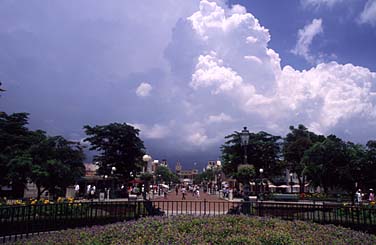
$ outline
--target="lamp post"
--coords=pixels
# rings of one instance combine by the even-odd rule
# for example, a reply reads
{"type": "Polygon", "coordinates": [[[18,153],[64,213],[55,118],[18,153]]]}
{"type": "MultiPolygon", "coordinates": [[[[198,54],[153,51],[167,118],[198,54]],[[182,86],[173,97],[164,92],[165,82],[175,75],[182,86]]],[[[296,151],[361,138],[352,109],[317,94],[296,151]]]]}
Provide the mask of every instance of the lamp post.
{"type": "Polygon", "coordinates": [[[290,178],[290,184],[291,188],[290,191],[292,194],[293,190],[293,173],[291,173],[289,174],[290,178]]]}
{"type": "Polygon", "coordinates": [[[146,172],[150,173],[151,171],[151,163],[152,157],[149,155],[145,154],[142,159],[143,159],[143,162],[144,160],[146,166],[145,167],[145,171],[143,172],[146,172]]]}
{"type": "MultiPolygon", "coordinates": [[[[113,177],[116,170],[116,168],[114,165],[111,169],[111,176],[113,177]]],[[[110,188],[108,188],[107,193],[107,199],[110,199],[110,188]]],[[[113,178],[111,181],[111,188],[115,189],[112,187],[114,187],[113,178]]]]}
{"type": "Polygon", "coordinates": [[[249,130],[248,132],[247,127],[244,127],[240,135],[241,139],[241,146],[244,147],[244,164],[247,164],[247,148],[249,141],[249,130]]]}
{"type": "MultiPolygon", "coordinates": [[[[241,142],[241,146],[244,147],[244,163],[245,165],[248,164],[247,161],[247,148],[249,141],[249,132],[246,127],[245,126],[240,134],[241,142]]],[[[243,192],[243,197],[244,201],[249,201],[249,183],[244,183],[243,192]]]]}
{"type": "Polygon", "coordinates": [[[263,199],[263,191],[264,193],[263,188],[263,170],[264,172],[263,168],[261,168],[259,169],[261,182],[260,198],[261,202],[263,199]]]}
{"type": "Polygon", "coordinates": [[[159,181],[161,177],[161,176],[162,175],[158,174],[157,182],[158,190],[158,196],[160,196],[160,188],[159,181]]]}
{"type": "MultiPolygon", "coordinates": [[[[151,164],[152,158],[150,155],[145,154],[143,157],[143,161],[145,162],[146,167],[144,168],[147,170],[143,172],[151,173],[152,172],[152,168],[151,164]]],[[[150,184],[148,180],[145,180],[145,185],[144,189],[143,198],[146,199],[148,194],[149,196],[150,194],[150,184]]]]}

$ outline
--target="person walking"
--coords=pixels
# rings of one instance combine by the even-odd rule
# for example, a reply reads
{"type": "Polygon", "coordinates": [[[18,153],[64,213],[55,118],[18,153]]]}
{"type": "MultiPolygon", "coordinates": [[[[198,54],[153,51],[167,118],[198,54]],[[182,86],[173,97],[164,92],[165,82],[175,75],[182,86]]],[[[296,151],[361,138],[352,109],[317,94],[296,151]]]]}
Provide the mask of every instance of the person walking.
{"type": "Polygon", "coordinates": [[[80,187],[78,183],[76,183],[74,187],[75,191],[75,198],[78,199],[79,197],[79,193],[80,187]]]}
{"type": "Polygon", "coordinates": [[[186,190],[184,186],[181,191],[182,195],[182,200],[186,200],[185,196],[186,192],[186,190]]]}
{"type": "Polygon", "coordinates": [[[179,187],[177,184],[175,187],[176,197],[178,195],[178,191],[179,187]]]}
{"type": "Polygon", "coordinates": [[[357,205],[360,205],[362,201],[362,196],[361,189],[358,189],[356,193],[355,194],[355,201],[357,205]]]}
{"type": "Polygon", "coordinates": [[[369,202],[374,202],[375,200],[373,189],[368,190],[370,191],[369,196],[369,202]]]}

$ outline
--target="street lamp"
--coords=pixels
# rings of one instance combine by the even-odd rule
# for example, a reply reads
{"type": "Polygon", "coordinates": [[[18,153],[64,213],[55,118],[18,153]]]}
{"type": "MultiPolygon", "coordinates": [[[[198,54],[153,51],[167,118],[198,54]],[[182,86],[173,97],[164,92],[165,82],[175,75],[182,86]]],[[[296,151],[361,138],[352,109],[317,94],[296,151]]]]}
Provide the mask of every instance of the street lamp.
{"type": "Polygon", "coordinates": [[[158,196],[160,196],[160,187],[159,183],[161,176],[162,175],[158,174],[157,182],[158,190],[158,196]]]}
{"type": "Polygon", "coordinates": [[[293,173],[291,173],[289,174],[290,178],[290,183],[291,189],[290,191],[292,194],[293,190],[293,173]]]}
{"type": "Polygon", "coordinates": [[[261,187],[260,200],[263,200],[263,172],[264,172],[263,168],[261,168],[259,169],[261,181],[261,187]]]}
{"type": "Polygon", "coordinates": [[[245,147],[244,148],[244,164],[247,164],[247,148],[249,141],[249,130],[248,132],[247,127],[244,127],[240,135],[241,141],[241,146],[245,147]]]}
{"type": "Polygon", "coordinates": [[[151,170],[151,162],[152,158],[151,156],[146,154],[147,155],[144,155],[142,159],[143,159],[143,160],[146,164],[146,171],[143,172],[149,172],[150,174],[151,170]]]}
{"type": "MultiPolygon", "coordinates": [[[[244,163],[246,166],[247,162],[247,148],[249,141],[249,136],[250,138],[249,132],[247,129],[247,127],[244,127],[240,134],[241,142],[241,146],[244,147],[244,163]]],[[[244,183],[243,193],[243,197],[244,201],[249,201],[249,183],[244,183]]]]}

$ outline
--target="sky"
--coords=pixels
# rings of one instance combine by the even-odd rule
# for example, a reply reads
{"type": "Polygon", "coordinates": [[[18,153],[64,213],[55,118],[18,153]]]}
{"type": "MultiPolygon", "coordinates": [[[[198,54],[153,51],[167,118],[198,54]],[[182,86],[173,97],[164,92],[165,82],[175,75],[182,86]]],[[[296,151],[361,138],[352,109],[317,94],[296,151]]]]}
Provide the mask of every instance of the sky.
{"type": "Polygon", "coordinates": [[[178,160],[188,169],[195,161],[200,169],[210,160],[220,159],[220,146],[225,142],[224,137],[247,126],[251,132],[265,131],[276,135],[285,136],[290,125],[303,124],[314,132],[326,135],[333,134],[356,143],[363,143],[376,138],[376,0],[149,0],[130,1],[118,0],[58,0],[54,1],[32,0],[0,0],[0,80],[7,91],[1,96],[0,109],[9,112],[30,112],[30,129],[44,129],[51,135],[62,135],[69,139],[80,141],[85,138],[83,125],[103,125],[115,122],[131,124],[141,130],[140,136],[153,159],[167,159],[172,168],[178,160]]]}

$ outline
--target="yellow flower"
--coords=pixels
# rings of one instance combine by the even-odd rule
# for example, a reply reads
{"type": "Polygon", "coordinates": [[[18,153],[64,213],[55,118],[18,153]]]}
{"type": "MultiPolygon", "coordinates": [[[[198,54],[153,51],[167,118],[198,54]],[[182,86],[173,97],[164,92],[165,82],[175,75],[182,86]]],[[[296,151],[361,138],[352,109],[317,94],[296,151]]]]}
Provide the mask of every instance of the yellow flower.
{"type": "Polygon", "coordinates": [[[375,201],[371,201],[373,202],[370,202],[371,207],[372,206],[376,204],[376,202],[375,201]]]}
{"type": "Polygon", "coordinates": [[[43,204],[49,204],[49,200],[45,200],[44,199],[43,204]]]}

